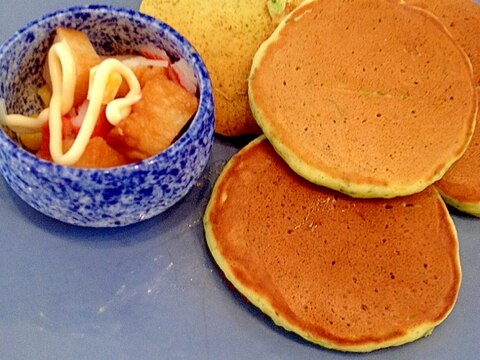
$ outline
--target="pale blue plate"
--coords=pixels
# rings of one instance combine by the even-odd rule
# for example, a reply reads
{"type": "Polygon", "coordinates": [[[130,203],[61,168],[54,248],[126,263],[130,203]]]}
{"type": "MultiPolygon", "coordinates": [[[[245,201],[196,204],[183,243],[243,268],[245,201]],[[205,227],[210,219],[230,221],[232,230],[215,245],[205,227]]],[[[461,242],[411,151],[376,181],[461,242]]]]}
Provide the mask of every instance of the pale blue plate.
{"type": "MultiPolygon", "coordinates": [[[[360,355],[338,353],[314,346],[279,328],[231,289],[222,278],[205,245],[201,218],[213,184],[223,164],[241,146],[216,139],[207,170],[187,196],[166,212],[143,223],[118,229],[93,229],[74,227],[51,219],[32,209],[16,196],[0,177],[0,360],[47,359],[304,359],[340,360],[347,359],[432,360],[479,359],[480,350],[480,220],[454,213],[454,220],[458,229],[463,270],[463,283],[457,304],[448,318],[428,337],[404,346],[360,355]]],[[[79,1],[53,0],[49,1],[3,0],[0,15],[0,41],[4,41],[17,29],[29,21],[47,12],[68,6],[86,4],[86,0],[79,1]]],[[[117,0],[108,3],[138,9],[140,1],[117,0]]]]}

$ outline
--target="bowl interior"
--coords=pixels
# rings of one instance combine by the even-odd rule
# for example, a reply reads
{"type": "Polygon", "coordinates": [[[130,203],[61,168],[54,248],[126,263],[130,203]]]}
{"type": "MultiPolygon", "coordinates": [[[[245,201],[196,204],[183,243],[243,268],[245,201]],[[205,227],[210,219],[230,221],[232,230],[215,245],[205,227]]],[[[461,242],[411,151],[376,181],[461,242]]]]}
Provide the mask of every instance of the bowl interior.
{"type": "Polygon", "coordinates": [[[34,21],[18,31],[0,48],[0,97],[5,99],[7,109],[9,113],[18,113],[30,115],[36,114],[43,108],[37,93],[38,88],[44,83],[41,71],[49,48],[53,40],[55,28],[60,27],[74,28],[87,34],[95,48],[100,55],[110,55],[131,54],[147,45],[153,45],[165,50],[173,60],[180,58],[185,59],[193,69],[199,83],[200,97],[199,109],[201,110],[203,97],[202,89],[209,87],[209,79],[205,68],[200,58],[191,45],[179,34],[164,23],[135,11],[109,6],[93,5],[82,7],[75,7],[55,12],[34,21]]]}

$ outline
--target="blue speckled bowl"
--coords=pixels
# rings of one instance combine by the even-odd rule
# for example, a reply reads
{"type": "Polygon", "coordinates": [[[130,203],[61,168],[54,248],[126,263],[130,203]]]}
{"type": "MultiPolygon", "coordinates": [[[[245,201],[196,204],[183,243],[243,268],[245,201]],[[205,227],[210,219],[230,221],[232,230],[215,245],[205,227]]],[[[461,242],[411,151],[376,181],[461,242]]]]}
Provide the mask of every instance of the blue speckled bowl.
{"type": "Polygon", "coordinates": [[[101,170],[72,168],[58,165],[44,161],[24,150],[8,137],[4,131],[0,131],[0,170],[6,181],[23,200],[42,213],[64,222],[82,226],[99,227],[111,227],[128,225],[150,218],[166,210],[185,196],[199,178],[205,167],[210,154],[213,141],[214,122],[211,83],[206,69],[199,55],[185,39],[169,26],[155,19],[135,11],[109,6],[95,6],[74,7],[52,13],[32,22],[15,33],[0,49],[0,97],[5,99],[8,113],[37,114],[41,106],[34,91],[42,84],[41,68],[52,40],[55,28],[59,26],[75,28],[87,33],[98,52],[105,55],[131,53],[134,49],[143,45],[152,44],[165,49],[172,58],[184,58],[193,68],[199,83],[199,109],[189,127],[181,137],[165,151],[144,161],[125,166],[101,170]]]}

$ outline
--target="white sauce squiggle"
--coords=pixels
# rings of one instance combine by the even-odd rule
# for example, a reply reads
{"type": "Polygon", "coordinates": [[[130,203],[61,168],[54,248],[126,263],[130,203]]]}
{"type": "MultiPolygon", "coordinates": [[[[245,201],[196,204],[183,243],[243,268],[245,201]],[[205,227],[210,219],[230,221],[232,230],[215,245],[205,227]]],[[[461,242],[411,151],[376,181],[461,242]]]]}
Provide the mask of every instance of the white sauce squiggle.
{"type": "MultiPolygon", "coordinates": [[[[79,160],[86,148],[94,129],[102,107],[110,79],[115,76],[119,76],[126,81],[130,90],[124,98],[117,98],[108,102],[106,109],[106,118],[112,125],[116,125],[131,113],[132,105],[141,100],[141,88],[135,73],[127,66],[117,59],[109,58],[104,60],[90,71],[90,82],[87,97],[89,101],[86,113],[77,136],[69,150],[63,154],[62,123],[62,116],[70,112],[73,106],[76,81],[76,71],[75,62],[67,42],[63,40],[54,44],[50,49],[48,55],[48,61],[52,87],[52,94],[49,107],[43,110],[36,118],[15,114],[8,114],[0,119],[1,124],[9,126],[13,131],[20,133],[38,132],[41,127],[48,121],[50,136],[49,146],[52,159],[55,163],[63,165],[72,165],[79,160]]],[[[117,88],[114,94],[108,94],[115,98],[117,88]]]]}

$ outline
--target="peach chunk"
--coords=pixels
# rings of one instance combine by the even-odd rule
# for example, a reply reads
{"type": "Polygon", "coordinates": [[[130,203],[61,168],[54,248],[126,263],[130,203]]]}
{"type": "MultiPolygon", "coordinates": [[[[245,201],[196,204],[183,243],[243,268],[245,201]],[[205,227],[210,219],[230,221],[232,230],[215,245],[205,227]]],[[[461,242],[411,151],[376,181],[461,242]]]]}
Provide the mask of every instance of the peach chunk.
{"type": "MultiPolygon", "coordinates": [[[[143,66],[141,67],[137,67],[132,69],[138,80],[140,85],[142,88],[145,86],[145,82],[149,79],[153,77],[163,75],[167,75],[167,68],[161,67],[153,67],[143,66]]],[[[125,97],[129,91],[128,83],[124,80],[123,80],[117,94],[117,97],[125,97]]]]}
{"type": "Polygon", "coordinates": [[[140,81],[144,83],[142,90],[142,99],[134,105],[131,114],[120,122],[107,136],[107,142],[118,151],[124,154],[133,161],[142,160],[166,149],[173,141],[196,111],[198,104],[198,99],[179,85],[167,78],[163,71],[148,71],[140,76],[140,81]]]}
{"type": "MultiPolygon", "coordinates": [[[[84,152],[78,161],[72,166],[80,168],[106,168],[124,165],[128,163],[127,159],[117,151],[108,145],[102,137],[94,137],[90,139],[84,152]]],[[[64,140],[64,150],[68,149],[74,141],[72,140],[64,140]]]]}
{"type": "MultiPolygon", "coordinates": [[[[79,106],[86,98],[88,93],[90,69],[101,62],[101,58],[96,52],[94,48],[86,34],[77,30],[64,28],[56,28],[56,34],[54,39],[54,43],[64,40],[66,41],[71,51],[76,67],[76,82],[74,94],[74,107],[79,106]]],[[[44,77],[49,87],[51,88],[51,82],[48,70],[48,60],[44,68],[44,77]]]]}

